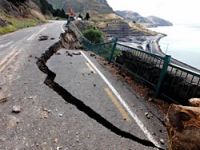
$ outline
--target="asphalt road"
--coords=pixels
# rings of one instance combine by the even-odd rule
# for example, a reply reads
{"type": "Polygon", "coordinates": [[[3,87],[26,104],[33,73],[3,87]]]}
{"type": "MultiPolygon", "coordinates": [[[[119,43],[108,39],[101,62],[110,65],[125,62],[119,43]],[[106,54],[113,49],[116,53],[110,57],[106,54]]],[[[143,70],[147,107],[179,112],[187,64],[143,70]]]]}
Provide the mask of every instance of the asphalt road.
{"type": "MultiPolygon", "coordinates": [[[[70,104],[55,92],[43,83],[46,77],[38,68],[36,64],[37,58],[54,43],[59,40],[60,33],[63,33],[63,21],[57,21],[35,27],[25,29],[6,35],[0,37],[0,98],[7,98],[5,102],[0,102],[0,150],[27,149],[33,150],[38,149],[45,150],[64,149],[87,150],[94,149],[103,150],[107,149],[120,150],[144,150],[153,148],[145,146],[135,140],[116,134],[113,130],[102,123],[95,120],[96,116],[91,117],[87,115],[87,110],[82,111],[75,105],[70,104]],[[15,104],[21,106],[21,112],[17,114],[12,113],[12,108],[15,104]],[[41,35],[47,35],[49,38],[43,41],[37,41],[41,35]]],[[[73,51],[62,49],[48,61],[47,65],[56,75],[55,81],[66,90],[110,123],[115,127],[132,135],[140,139],[148,140],[165,148],[166,146],[166,130],[158,120],[157,117],[163,119],[161,113],[156,109],[154,105],[144,100],[135,93],[125,82],[120,80],[110,72],[100,65],[96,59],[90,56],[88,52],[73,51]],[[153,115],[148,119],[145,115],[146,112],[153,115]],[[71,56],[66,54],[66,50],[70,53],[76,52],[71,56]],[[160,142],[160,139],[164,139],[165,143],[163,146],[160,142]]]]}

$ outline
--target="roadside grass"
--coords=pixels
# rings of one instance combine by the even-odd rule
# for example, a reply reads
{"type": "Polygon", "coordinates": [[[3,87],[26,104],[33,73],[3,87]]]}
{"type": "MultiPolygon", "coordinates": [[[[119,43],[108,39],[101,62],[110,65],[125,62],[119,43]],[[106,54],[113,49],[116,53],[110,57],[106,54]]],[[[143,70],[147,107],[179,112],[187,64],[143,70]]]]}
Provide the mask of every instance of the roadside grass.
{"type": "Polygon", "coordinates": [[[0,27],[0,35],[2,35],[8,33],[13,32],[19,29],[30,27],[35,26],[41,23],[43,23],[46,21],[37,20],[39,19],[23,18],[17,18],[4,16],[4,17],[1,18],[5,19],[9,24],[6,26],[0,27]]]}

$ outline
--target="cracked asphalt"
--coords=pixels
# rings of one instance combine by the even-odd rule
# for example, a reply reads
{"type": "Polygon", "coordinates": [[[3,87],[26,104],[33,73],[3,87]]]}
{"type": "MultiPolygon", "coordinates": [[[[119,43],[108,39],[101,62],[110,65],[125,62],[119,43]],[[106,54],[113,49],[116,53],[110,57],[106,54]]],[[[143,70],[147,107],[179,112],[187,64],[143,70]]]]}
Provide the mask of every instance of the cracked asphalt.
{"type": "MultiPolygon", "coordinates": [[[[118,135],[96,121],[66,101],[54,91],[43,83],[46,77],[38,68],[36,64],[37,60],[45,50],[59,40],[59,36],[62,31],[61,27],[64,22],[53,22],[41,26],[25,29],[0,37],[0,62],[2,62],[3,69],[0,72],[0,96],[8,98],[6,102],[0,102],[0,150],[54,150],[60,149],[67,150],[92,150],[90,149],[105,150],[109,149],[116,150],[140,150],[155,149],[143,145],[135,141],[118,135]],[[17,114],[12,113],[12,107],[16,105],[21,106],[21,112],[17,114]],[[47,35],[49,39],[42,41],[37,41],[41,35],[47,35]],[[55,38],[53,41],[49,38],[55,38]],[[6,56],[9,56],[7,61],[6,56]]],[[[57,83],[86,105],[92,109],[116,127],[123,131],[127,132],[141,139],[148,140],[145,134],[123,106],[113,92],[90,63],[86,60],[84,56],[77,51],[62,49],[47,62],[47,66],[56,74],[55,82],[57,83]],[[72,54],[72,56],[67,54],[66,51],[72,54]]],[[[101,65],[98,62],[94,57],[91,57],[89,52],[83,52],[105,76],[117,91],[130,108],[133,113],[137,115],[140,120],[145,126],[157,142],[164,148],[167,146],[160,143],[160,139],[164,139],[166,145],[166,130],[158,120],[153,115],[150,120],[145,116],[145,112],[152,112],[162,119],[163,115],[150,103],[137,96],[135,92],[124,82],[119,79],[101,65]]]]}

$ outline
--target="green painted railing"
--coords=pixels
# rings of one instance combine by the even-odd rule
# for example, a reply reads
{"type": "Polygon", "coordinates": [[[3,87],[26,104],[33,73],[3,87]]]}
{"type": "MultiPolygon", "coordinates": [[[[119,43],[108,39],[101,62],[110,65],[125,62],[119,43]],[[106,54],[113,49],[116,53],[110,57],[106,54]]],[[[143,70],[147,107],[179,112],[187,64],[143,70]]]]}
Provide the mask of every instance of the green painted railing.
{"type": "Polygon", "coordinates": [[[189,98],[200,97],[200,74],[186,69],[171,63],[171,56],[167,55],[164,57],[154,54],[138,49],[134,48],[121,44],[117,43],[117,39],[114,39],[106,43],[96,44],[92,43],[85,38],[73,22],[68,27],[74,32],[85,49],[93,52],[101,56],[110,62],[117,64],[123,70],[128,72],[141,81],[144,82],[155,90],[155,96],[161,95],[171,100],[182,103],[186,103],[189,98]]]}

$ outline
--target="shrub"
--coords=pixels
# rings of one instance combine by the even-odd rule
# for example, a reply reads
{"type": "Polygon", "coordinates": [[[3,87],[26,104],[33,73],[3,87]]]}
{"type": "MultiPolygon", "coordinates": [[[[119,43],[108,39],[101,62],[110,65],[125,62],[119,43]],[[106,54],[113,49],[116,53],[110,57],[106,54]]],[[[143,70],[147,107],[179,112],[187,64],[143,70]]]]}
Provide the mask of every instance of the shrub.
{"type": "Polygon", "coordinates": [[[93,43],[99,43],[103,42],[103,35],[101,31],[95,28],[91,28],[89,29],[85,29],[87,30],[83,31],[83,35],[90,41],[93,43]]]}

